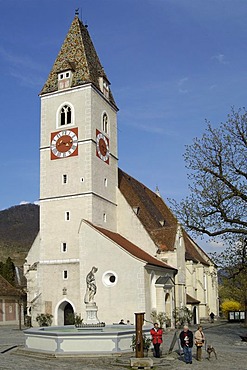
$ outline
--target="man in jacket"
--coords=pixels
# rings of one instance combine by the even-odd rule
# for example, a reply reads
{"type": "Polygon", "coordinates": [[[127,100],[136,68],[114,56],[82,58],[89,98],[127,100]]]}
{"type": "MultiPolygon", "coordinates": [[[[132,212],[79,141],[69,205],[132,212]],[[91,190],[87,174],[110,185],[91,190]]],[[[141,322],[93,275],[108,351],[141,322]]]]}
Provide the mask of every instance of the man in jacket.
{"type": "Polygon", "coordinates": [[[160,344],[161,344],[163,340],[162,339],[163,330],[160,328],[159,327],[158,323],[154,323],[154,327],[151,329],[150,333],[152,337],[152,341],[154,348],[154,357],[160,358],[160,344]]]}
{"type": "Polygon", "coordinates": [[[192,356],[193,338],[193,334],[189,329],[187,325],[185,325],[182,332],[181,332],[179,337],[180,339],[181,347],[183,348],[184,358],[187,365],[189,363],[192,364],[192,356]]]}

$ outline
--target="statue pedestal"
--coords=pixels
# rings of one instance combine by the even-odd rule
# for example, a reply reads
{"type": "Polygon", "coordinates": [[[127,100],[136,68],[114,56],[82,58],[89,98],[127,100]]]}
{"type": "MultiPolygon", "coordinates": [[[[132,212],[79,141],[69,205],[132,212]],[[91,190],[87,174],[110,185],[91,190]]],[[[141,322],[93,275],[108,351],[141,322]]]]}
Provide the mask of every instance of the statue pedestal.
{"type": "Polygon", "coordinates": [[[98,306],[97,308],[96,303],[92,302],[94,303],[90,303],[86,304],[86,311],[87,317],[85,321],[86,324],[98,324],[99,322],[98,318],[97,317],[98,306]]]}

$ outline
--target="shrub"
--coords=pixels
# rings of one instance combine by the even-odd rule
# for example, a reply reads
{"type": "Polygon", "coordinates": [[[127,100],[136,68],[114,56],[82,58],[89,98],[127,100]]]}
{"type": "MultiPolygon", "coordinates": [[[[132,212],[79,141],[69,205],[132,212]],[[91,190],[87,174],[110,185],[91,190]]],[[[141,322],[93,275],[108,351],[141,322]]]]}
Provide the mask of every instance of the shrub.
{"type": "Polygon", "coordinates": [[[42,313],[37,315],[36,320],[38,323],[40,327],[47,326],[51,326],[52,323],[53,315],[49,314],[44,314],[42,313]]]}
{"type": "MultiPolygon", "coordinates": [[[[152,340],[145,335],[147,334],[144,334],[143,337],[143,349],[148,352],[149,349],[151,345],[152,340]]],[[[136,335],[133,335],[132,337],[132,341],[131,346],[133,351],[135,350],[136,346],[136,335]]]]}
{"type": "Polygon", "coordinates": [[[225,317],[228,317],[228,312],[231,311],[239,311],[241,308],[241,304],[239,302],[232,300],[225,300],[221,305],[221,309],[225,317]]]}
{"type": "Polygon", "coordinates": [[[78,326],[82,324],[83,320],[80,315],[79,315],[75,313],[68,313],[66,317],[66,320],[68,324],[78,326]]]}

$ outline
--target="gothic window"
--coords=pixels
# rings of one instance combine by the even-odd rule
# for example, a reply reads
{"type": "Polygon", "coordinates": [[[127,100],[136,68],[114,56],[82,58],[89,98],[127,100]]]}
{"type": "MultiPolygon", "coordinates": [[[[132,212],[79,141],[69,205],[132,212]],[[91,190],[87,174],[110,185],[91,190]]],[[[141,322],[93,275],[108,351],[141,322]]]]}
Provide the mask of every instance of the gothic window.
{"type": "Polygon", "coordinates": [[[104,132],[107,133],[108,133],[108,117],[106,113],[103,114],[103,118],[102,127],[104,132]]]}
{"type": "Polygon", "coordinates": [[[72,116],[71,107],[67,105],[65,105],[61,108],[60,115],[60,124],[61,126],[71,124],[72,122],[72,116]]]}

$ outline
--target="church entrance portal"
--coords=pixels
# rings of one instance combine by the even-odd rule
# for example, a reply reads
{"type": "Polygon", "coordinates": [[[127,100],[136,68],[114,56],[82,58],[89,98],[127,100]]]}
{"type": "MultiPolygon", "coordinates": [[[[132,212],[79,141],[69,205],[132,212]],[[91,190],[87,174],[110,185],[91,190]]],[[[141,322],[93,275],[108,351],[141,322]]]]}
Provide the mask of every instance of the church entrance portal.
{"type": "Polygon", "coordinates": [[[73,324],[74,312],[74,310],[72,306],[69,302],[65,301],[63,302],[62,302],[58,308],[58,326],[69,325],[73,324]]]}
{"type": "Polygon", "coordinates": [[[74,324],[74,311],[70,303],[67,303],[64,309],[64,325],[69,325],[74,324]]]}

